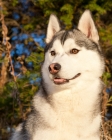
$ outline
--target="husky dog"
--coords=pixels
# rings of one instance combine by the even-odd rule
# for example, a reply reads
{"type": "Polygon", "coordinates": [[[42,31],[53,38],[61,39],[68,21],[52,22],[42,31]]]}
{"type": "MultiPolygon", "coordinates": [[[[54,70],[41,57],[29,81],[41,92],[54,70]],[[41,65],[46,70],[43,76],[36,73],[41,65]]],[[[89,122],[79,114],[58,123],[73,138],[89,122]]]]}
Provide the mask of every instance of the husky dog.
{"type": "Polygon", "coordinates": [[[45,59],[43,63],[41,71],[42,75],[42,81],[40,89],[34,97],[32,110],[26,121],[19,126],[13,136],[11,140],[100,140],[101,111],[100,109],[101,101],[101,93],[103,86],[103,84],[100,77],[101,77],[104,70],[104,61],[98,41],[99,41],[99,36],[89,10],[86,10],[82,15],[79,21],[78,28],[71,30],[61,30],[59,22],[55,15],[51,15],[49,20],[46,38],[45,59]]]}

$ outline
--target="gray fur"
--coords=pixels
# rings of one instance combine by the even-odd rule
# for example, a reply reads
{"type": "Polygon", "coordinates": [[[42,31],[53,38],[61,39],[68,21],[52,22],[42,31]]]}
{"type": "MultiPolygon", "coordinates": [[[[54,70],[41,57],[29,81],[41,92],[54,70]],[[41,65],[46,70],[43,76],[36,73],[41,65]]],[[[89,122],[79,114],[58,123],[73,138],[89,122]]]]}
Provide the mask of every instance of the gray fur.
{"type": "Polygon", "coordinates": [[[45,53],[46,52],[53,46],[53,42],[56,40],[60,40],[63,46],[65,40],[71,38],[73,38],[74,39],[76,44],[81,47],[83,46],[84,47],[90,50],[95,50],[101,53],[100,49],[98,48],[100,48],[99,44],[96,43],[90,39],[86,37],[86,35],[81,32],[81,31],[76,28],[77,29],[69,30],[64,30],[57,32],[50,43],[48,44],[47,45],[45,49],[45,53]]]}
{"type": "MultiPolygon", "coordinates": [[[[49,64],[46,62],[48,58],[45,59],[43,63],[42,68],[41,75],[42,73],[42,79],[41,86],[37,94],[34,96],[32,106],[32,110],[27,119],[14,134],[11,139],[12,140],[36,140],[40,139],[44,140],[99,140],[100,115],[101,111],[101,93],[103,86],[103,85],[99,77],[95,78],[96,81],[95,86],[96,86],[94,90],[96,91],[94,98],[95,102],[93,104],[93,98],[90,97],[91,94],[89,90],[88,96],[83,100],[84,97],[82,93],[83,93],[83,88],[80,95],[78,92],[79,96],[77,96],[77,92],[81,91],[77,87],[78,91],[76,89],[76,92],[74,86],[75,85],[70,84],[70,89],[67,89],[67,90],[66,94],[65,91],[66,87],[58,85],[55,85],[51,79],[47,77],[49,73],[45,73],[46,71],[48,72],[48,68],[49,64]],[[86,132],[83,124],[78,124],[77,123],[78,121],[74,119],[76,118],[75,117],[79,119],[79,121],[81,117],[83,123],[85,123],[86,120],[91,126],[91,130],[89,136],[86,134],[89,130],[86,132]],[[82,111],[83,103],[85,106],[85,111],[87,108],[87,112],[89,115],[89,122],[86,113],[84,117],[83,114],[79,114],[81,110],[77,113],[77,109],[80,105],[82,111]],[[62,127],[61,133],[59,130],[59,136],[60,137],[56,138],[57,128],[60,130],[58,126],[62,127]],[[59,93],[59,95],[60,99],[62,96],[63,100],[59,99],[59,101],[55,93],[59,93]],[[94,121],[95,125],[98,119],[99,120],[98,125],[98,127],[92,125],[94,121]],[[44,133],[44,135],[38,136],[38,131],[44,133]],[[91,107],[90,109],[87,105],[89,101],[91,107]],[[69,97],[67,92],[70,91],[70,96],[69,97]],[[95,131],[93,127],[94,127],[99,130],[95,131]],[[50,87],[52,90],[52,95],[50,92],[50,87]],[[71,138],[70,139],[65,136],[71,136],[71,138]],[[62,89],[58,92],[57,88],[62,89]],[[73,127],[72,124],[78,125],[73,127]],[[76,115],[72,116],[73,112],[76,115]],[[85,131],[84,135],[82,131],[82,130],[85,131]],[[75,99],[76,96],[79,100],[75,99]],[[70,134],[65,133],[68,131],[70,134]],[[72,133],[75,131],[77,134],[72,133]],[[65,116],[62,116],[64,112],[65,116]],[[74,135],[73,137],[70,135],[72,134],[74,135]],[[69,101],[68,97],[71,99],[69,101]],[[69,118],[69,114],[70,116],[72,118],[69,118]],[[46,133],[47,135],[47,139],[46,138],[46,133]],[[73,95],[73,99],[72,101],[72,97],[73,95]],[[93,136],[91,135],[95,135],[95,137],[93,136]],[[64,125],[67,124],[68,126],[64,125]],[[70,127],[70,130],[66,130],[69,129],[70,127]],[[75,90],[76,93],[74,93],[75,90]],[[45,72],[43,71],[46,70],[45,72]],[[61,96],[60,94],[61,91],[61,96]],[[76,111],[75,109],[76,106],[76,111]],[[65,109],[67,108],[68,110],[65,109]],[[65,123],[64,121],[65,118],[65,123]]],[[[91,49],[94,53],[95,52],[93,56],[97,55],[96,59],[100,63],[101,63],[102,69],[100,70],[102,75],[102,73],[104,68],[104,63],[103,56],[100,49],[99,44],[90,39],[83,33],[79,30],[78,29],[75,29],[71,30],[63,30],[57,31],[51,39],[51,35],[50,38],[49,37],[47,41],[48,41],[47,45],[45,49],[45,55],[49,56],[48,51],[48,50],[52,48],[54,42],[58,40],[60,40],[60,41],[63,47],[65,42],[65,41],[70,38],[74,40],[73,42],[81,48],[82,47],[86,48],[87,52],[91,49]]],[[[94,87],[90,81],[94,79],[89,79],[89,80],[85,78],[84,80],[92,86],[94,87]]],[[[58,22],[53,15],[52,15],[51,19],[58,22]]],[[[52,20],[50,23],[53,28],[56,28],[53,25],[52,20]]],[[[64,61],[64,64],[68,65],[69,68],[69,64],[64,61]]],[[[85,90],[85,95],[88,91],[88,89],[85,90]]],[[[83,83],[84,87],[85,87],[86,83],[83,83]]],[[[73,58],[77,59],[77,56],[73,58]]],[[[97,72],[99,73],[98,77],[100,75],[98,70],[97,72]]],[[[67,55],[67,59],[68,57],[70,55],[67,55]]],[[[96,64],[99,66],[101,64],[96,64]]],[[[50,33],[49,31],[48,38],[50,33]]],[[[49,25],[49,29],[50,31],[50,27],[49,25]]],[[[83,71],[82,74],[83,76],[83,71]]],[[[68,86],[69,88],[69,83],[68,86]]]]}

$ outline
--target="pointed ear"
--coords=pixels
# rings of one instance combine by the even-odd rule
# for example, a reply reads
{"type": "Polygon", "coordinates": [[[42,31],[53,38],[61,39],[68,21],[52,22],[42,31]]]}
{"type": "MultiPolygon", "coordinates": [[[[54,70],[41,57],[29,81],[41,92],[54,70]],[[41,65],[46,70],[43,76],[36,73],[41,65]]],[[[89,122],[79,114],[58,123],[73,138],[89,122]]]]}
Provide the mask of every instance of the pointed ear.
{"type": "Polygon", "coordinates": [[[56,16],[52,14],[50,17],[48,25],[46,39],[46,43],[49,43],[52,39],[56,32],[57,32],[61,29],[60,26],[59,22],[56,16]]]}
{"type": "Polygon", "coordinates": [[[81,32],[82,32],[89,38],[95,42],[98,43],[99,39],[99,37],[98,32],[96,28],[93,20],[91,14],[89,10],[86,10],[82,15],[79,21],[78,28],[81,32]]]}

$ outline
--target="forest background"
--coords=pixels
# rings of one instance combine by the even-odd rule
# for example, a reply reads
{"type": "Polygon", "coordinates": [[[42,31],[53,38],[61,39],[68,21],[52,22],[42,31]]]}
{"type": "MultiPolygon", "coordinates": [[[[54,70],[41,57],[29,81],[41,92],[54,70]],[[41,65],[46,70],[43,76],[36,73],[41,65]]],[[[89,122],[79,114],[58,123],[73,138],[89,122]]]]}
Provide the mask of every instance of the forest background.
{"type": "Polygon", "coordinates": [[[109,131],[108,132],[107,140],[112,139],[112,1],[110,0],[63,0],[0,0],[0,140],[7,140],[16,127],[21,121],[25,120],[28,113],[30,112],[31,100],[33,96],[38,90],[41,80],[40,70],[41,64],[44,58],[45,39],[45,35],[49,17],[51,13],[55,14],[60,18],[62,26],[68,29],[75,27],[78,24],[79,18],[85,9],[90,9],[93,15],[94,20],[99,32],[100,38],[100,44],[102,48],[105,58],[106,65],[104,73],[102,79],[105,83],[106,87],[103,92],[102,96],[104,100],[103,105],[104,115],[103,120],[105,125],[106,125],[105,132],[109,131]]]}

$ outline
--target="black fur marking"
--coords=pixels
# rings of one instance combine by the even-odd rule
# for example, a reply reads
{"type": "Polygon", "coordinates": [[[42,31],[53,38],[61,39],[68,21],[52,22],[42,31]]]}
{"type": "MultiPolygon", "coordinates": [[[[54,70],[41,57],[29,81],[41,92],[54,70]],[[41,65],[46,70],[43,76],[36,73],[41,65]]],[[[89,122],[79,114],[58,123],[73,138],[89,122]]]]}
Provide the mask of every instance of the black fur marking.
{"type": "Polygon", "coordinates": [[[20,132],[20,139],[23,140],[30,140],[30,138],[29,134],[26,129],[26,121],[24,121],[22,125],[22,130],[20,132]]]}
{"type": "Polygon", "coordinates": [[[79,29],[76,28],[72,30],[64,30],[57,32],[55,36],[53,37],[52,41],[48,44],[47,45],[45,49],[45,53],[51,48],[52,48],[54,41],[58,39],[60,40],[62,45],[63,45],[65,41],[69,38],[75,39],[74,40],[75,42],[78,46],[83,47],[84,47],[89,50],[94,50],[98,52],[98,53],[102,53],[101,52],[99,45],[99,44],[96,43],[90,39],[86,37],[86,35],[82,33],[79,29]]]}
{"type": "Polygon", "coordinates": [[[61,39],[61,44],[63,45],[68,36],[69,32],[70,31],[65,31],[62,35],[60,41],[61,39]]]}
{"type": "Polygon", "coordinates": [[[45,53],[51,48],[52,48],[54,41],[59,39],[61,41],[62,45],[63,45],[69,34],[69,31],[62,30],[58,32],[57,32],[50,43],[47,44],[45,48],[45,53]]]}

